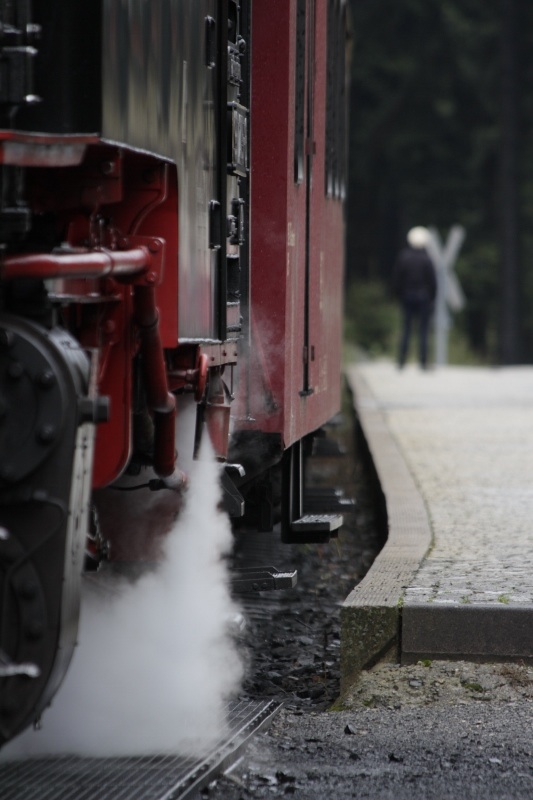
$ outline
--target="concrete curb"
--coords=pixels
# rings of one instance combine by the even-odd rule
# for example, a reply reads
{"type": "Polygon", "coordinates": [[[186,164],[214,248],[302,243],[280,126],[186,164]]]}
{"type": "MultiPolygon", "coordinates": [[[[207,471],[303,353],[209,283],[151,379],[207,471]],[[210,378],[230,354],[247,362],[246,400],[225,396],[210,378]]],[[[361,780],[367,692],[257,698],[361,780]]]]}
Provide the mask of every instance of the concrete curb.
{"type": "Polygon", "coordinates": [[[355,367],[346,369],[346,376],[353,395],[360,424],[369,448],[385,500],[387,512],[388,532],[387,542],[364,579],[347,597],[341,609],[341,691],[347,689],[362,669],[393,647],[400,651],[401,611],[404,590],[410,584],[431,544],[432,536],[426,508],[401,452],[391,435],[385,418],[367,384],[355,367]]]}
{"type": "Polygon", "coordinates": [[[458,660],[517,660],[531,661],[532,656],[532,618],[533,608],[529,605],[510,607],[493,603],[481,603],[472,605],[416,603],[411,602],[403,607],[402,640],[402,661],[413,663],[425,658],[452,658],[458,660]]]}
{"type": "MultiPolygon", "coordinates": [[[[436,578],[441,576],[439,559],[429,552],[432,542],[432,532],[424,499],[392,434],[387,416],[358,368],[350,367],[346,371],[359,421],[370,452],[385,500],[388,529],[388,540],[365,578],[347,597],[341,609],[341,691],[348,689],[362,669],[375,662],[393,647],[398,661],[411,663],[423,659],[447,659],[481,661],[498,660],[521,660],[533,662],[533,602],[477,601],[452,590],[435,599],[427,592],[428,572],[436,578]]],[[[467,562],[471,581],[476,581],[476,562],[485,557],[481,540],[474,561],[467,562]]],[[[452,577],[464,575],[465,561],[452,564],[452,577]]],[[[498,577],[498,562],[494,562],[494,580],[498,577]]],[[[504,575],[507,566],[502,563],[501,568],[504,575]]],[[[450,567],[449,559],[442,564],[450,567]]]]}

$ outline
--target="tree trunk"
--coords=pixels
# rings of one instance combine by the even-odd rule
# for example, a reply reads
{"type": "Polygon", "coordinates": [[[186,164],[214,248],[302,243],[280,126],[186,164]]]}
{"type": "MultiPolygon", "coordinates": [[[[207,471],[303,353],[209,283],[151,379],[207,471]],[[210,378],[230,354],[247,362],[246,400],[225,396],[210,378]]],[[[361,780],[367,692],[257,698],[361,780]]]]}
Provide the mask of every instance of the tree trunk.
{"type": "Polygon", "coordinates": [[[500,339],[499,346],[501,362],[505,364],[519,363],[520,359],[520,324],[519,291],[520,275],[518,198],[519,194],[518,167],[518,108],[516,0],[501,0],[501,61],[502,79],[500,177],[501,265],[501,296],[500,339]]]}

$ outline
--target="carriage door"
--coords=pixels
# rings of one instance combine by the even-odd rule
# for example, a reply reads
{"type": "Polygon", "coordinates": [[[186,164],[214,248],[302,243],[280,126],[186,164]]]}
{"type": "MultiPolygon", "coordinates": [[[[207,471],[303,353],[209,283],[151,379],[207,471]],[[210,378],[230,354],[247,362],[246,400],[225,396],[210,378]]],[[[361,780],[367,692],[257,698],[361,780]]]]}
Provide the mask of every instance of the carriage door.
{"type": "Polygon", "coordinates": [[[301,396],[313,395],[313,389],[310,382],[309,363],[311,355],[310,348],[310,294],[311,250],[310,246],[311,200],[314,146],[314,50],[315,28],[315,0],[297,0],[295,71],[295,130],[294,153],[294,179],[296,184],[303,184],[305,191],[305,245],[303,338],[303,368],[301,396]]]}
{"type": "Polygon", "coordinates": [[[249,66],[248,48],[250,24],[249,15],[249,0],[219,0],[219,19],[226,23],[213,28],[208,46],[219,54],[219,85],[217,94],[218,158],[217,198],[211,202],[211,247],[216,250],[218,259],[216,290],[215,326],[218,339],[224,340],[238,336],[248,309],[248,219],[249,197],[249,66]]]}

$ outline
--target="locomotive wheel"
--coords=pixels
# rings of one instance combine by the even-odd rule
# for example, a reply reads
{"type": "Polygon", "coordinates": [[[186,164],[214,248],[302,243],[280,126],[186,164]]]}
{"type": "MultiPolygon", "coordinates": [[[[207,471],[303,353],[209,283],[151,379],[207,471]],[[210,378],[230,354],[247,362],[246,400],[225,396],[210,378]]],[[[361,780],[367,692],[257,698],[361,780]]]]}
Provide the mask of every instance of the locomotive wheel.
{"type": "Polygon", "coordinates": [[[87,515],[91,482],[94,429],[87,416],[93,412],[86,390],[90,371],[88,359],[76,341],[63,329],[48,329],[22,318],[6,314],[0,316],[0,514],[0,744],[7,741],[34,721],[49,703],[63,679],[76,642],[87,515]]]}
{"type": "Polygon", "coordinates": [[[9,737],[9,723],[13,716],[20,712],[17,697],[18,693],[15,684],[34,680],[40,676],[41,668],[37,663],[40,659],[40,646],[48,626],[48,618],[43,588],[37,572],[28,554],[17,540],[3,528],[0,534],[0,585],[2,589],[1,609],[2,613],[0,634],[2,645],[0,652],[0,736],[7,741],[9,737]]]}

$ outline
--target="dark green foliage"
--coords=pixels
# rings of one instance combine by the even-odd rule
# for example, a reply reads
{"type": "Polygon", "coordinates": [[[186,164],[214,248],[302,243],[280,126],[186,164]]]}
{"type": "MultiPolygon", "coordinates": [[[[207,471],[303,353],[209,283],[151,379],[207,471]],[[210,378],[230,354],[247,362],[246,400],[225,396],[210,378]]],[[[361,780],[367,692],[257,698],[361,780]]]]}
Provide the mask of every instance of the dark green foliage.
{"type": "Polygon", "coordinates": [[[397,305],[388,295],[381,281],[358,281],[351,284],[347,293],[345,315],[345,337],[370,354],[376,356],[385,354],[392,355],[396,348],[396,341],[399,325],[399,314],[397,305]]]}
{"type": "Polygon", "coordinates": [[[516,324],[522,349],[508,358],[533,360],[533,318],[528,309],[533,300],[533,168],[533,4],[528,0],[378,0],[350,0],[352,35],[352,77],[350,107],[349,188],[347,250],[348,280],[379,280],[389,286],[393,262],[412,225],[435,225],[445,237],[453,223],[463,224],[468,234],[456,268],[469,303],[459,322],[473,347],[482,355],[497,360],[502,291],[516,273],[517,291],[504,302],[512,302],[511,323],[516,324]],[[503,86],[514,91],[517,103],[504,102],[503,86]],[[504,74],[502,53],[511,53],[512,69],[504,74]],[[516,27],[501,25],[511,12],[516,16],[516,27]],[[502,164],[507,164],[507,181],[503,177],[502,164]],[[512,253],[513,230],[518,242],[512,253]]]}

